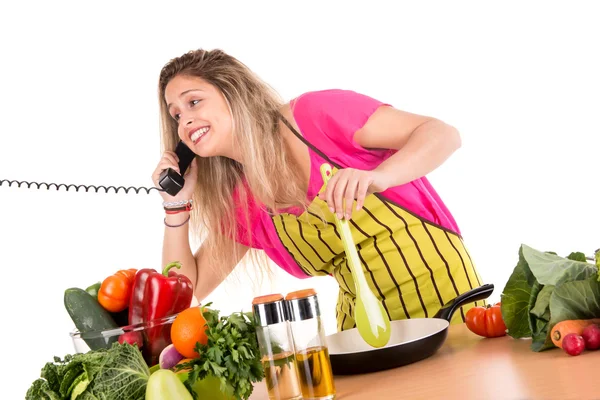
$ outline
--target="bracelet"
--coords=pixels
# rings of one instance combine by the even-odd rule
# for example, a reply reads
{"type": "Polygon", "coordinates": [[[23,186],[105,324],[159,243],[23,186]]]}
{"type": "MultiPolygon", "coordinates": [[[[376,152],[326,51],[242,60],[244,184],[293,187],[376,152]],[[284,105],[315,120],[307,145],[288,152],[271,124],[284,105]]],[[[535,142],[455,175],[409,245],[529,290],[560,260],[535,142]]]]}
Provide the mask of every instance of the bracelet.
{"type": "Polygon", "coordinates": [[[193,207],[192,208],[192,203],[187,203],[186,205],[178,207],[164,207],[164,211],[165,210],[167,214],[177,213],[180,212],[191,211],[193,207]]]}
{"type": "Polygon", "coordinates": [[[184,225],[190,220],[190,216],[188,216],[188,218],[180,224],[176,225],[171,225],[166,222],[166,216],[164,219],[164,225],[171,228],[175,228],[180,227],[184,225]]]}
{"type": "Polygon", "coordinates": [[[183,209],[165,209],[165,214],[170,215],[172,215],[184,212],[189,212],[190,210],[181,208],[183,209]]]}
{"type": "Polygon", "coordinates": [[[169,208],[180,207],[188,205],[192,206],[193,200],[191,199],[187,200],[184,200],[172,202],[163,202],[163,207],[165,208],[169,208]]]}

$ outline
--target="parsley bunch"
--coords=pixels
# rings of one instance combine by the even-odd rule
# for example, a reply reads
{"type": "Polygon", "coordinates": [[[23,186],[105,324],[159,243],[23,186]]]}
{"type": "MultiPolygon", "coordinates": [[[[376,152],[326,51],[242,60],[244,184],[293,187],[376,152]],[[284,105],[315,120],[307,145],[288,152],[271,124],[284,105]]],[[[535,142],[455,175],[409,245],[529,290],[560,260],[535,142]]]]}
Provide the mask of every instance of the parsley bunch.
{"type": "Polygon", "coordinates": [[[221,391],[228,396],[232,396],[239,400],[247,400],[253,392],[253,382],[260,382],[264,377],[264,372],[261,362],[261,357],[256,335],[256,327],[252,313],[241,312],[219,317],[219,310],[203,308],[203,314],[207,324],[206,332],[208,340],[206,345],[197,342],[195,349],[200,356],[190,361],[177,366],[177,370],[184,369],[190,369],[185,385],[195,399],[199,398],[193,389],[195,382],[209,376],[213,376],[219,379],[221,391]]]}

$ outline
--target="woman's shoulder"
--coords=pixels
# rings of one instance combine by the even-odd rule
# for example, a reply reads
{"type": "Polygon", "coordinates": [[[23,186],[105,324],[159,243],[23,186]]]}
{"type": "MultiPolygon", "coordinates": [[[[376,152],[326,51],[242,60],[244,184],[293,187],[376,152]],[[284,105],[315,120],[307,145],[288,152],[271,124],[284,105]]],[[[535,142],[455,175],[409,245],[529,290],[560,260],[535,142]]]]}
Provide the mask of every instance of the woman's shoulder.
{"type": "Polygon", "coordinates": [[[347,135],[351,136],[366,123],[368,119],[380,106],[389,104],[354,90],[336,88],[304,92],[289,102],[289,107],[296,122],[305,127],[323,127],[327,131],[338,130],[343,132],[347,135]]]}
{"type": "Polygon", "coordinates": [[[315,105],[313,104],[322,105],[329,102],[335,105],[341,101],[351,101],[359,99],[366,96],[365,95],[356,91],[350,89],[334,88],[327,89],[308,91],[300,94],[290,101],[290,105],[315,105]]]}
{"type": "Polygon", "coordinates": [[[385,103],[366,94],[350,89],[333,88],[310,91],[300,94],[289,102],[290,107],[296,115],[313,117],[318,115],[345,116],[350,113],[370,113],[379,106],[385,103]]]}

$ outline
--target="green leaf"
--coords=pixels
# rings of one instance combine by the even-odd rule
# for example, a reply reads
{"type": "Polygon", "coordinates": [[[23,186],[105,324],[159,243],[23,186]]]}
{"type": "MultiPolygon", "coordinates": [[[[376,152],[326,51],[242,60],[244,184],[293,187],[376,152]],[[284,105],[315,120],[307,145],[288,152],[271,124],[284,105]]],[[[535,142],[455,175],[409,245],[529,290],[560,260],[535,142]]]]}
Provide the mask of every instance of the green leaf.
{"type": "Polygon", "coordinates": [[[533,307],[530,307],[530,319],[532,326],[532,338],[531,349],[536,352],[544,350],[553,346],[553,344],[548,335],[548,329],[550,317],[550,305],[549,307],[550,297],[555,287],[552,285],[546,285],[538,293],[533,307]]]}
{"type": "Polygon", "coordinates": [[[536,322],[535,330],[532,336],[532,341],[530,347],[532,351],[537,352],[542,351],[554,345],[550,340],[548,344],[548,328],[549,322],[541,319],[537,319],[536,322]]]}
{"type": "MultiPolygon", "coordinates": [[[[535,306],[531,309],[530,313],[536,317],[540,319],[544,319],[544,317],[548,315],[549,311],[550,297],[555,287],[552,285],[548,285],[543,287],[539,293],[535,302],[535,306]]],[[[546,319],[546,323],[550,320],[546,319]]]]}
{"type": "Polygon", "coordinates": [[[239,354],[238,350],[232,349],[231,353],[233,361],[235,361],[237,364],[240,361],[239,354]]]}
{"type": "Polygon", "coordinates": [[[206,352],[208,359],[214,360],[217,364],[221,364],[221,362],[223,358],[223,351],[218,347],[210,347],[206,352]]]}
{"type": "Polygon", "coordinates": [[[46,364],[41,373],[41,377],[47,381],[48,385],[48,389],[54,391],[58,394],[60,389],[60,385],[62,378],[62,374],[59,372],[63,369],[60,365],[54,364],[57,363],[61,363],[61,360],[56,361],[56,357],[55,359],[55,363],[47,363],[46,364]]]}
{"type": "Polygon", "coordinates": [[[532,288],[535,282],[535,279],[523,255],[523,244],[519,250],[519,260],[501,294],[501,310],[503,319],[507,328],[508,335],[514,338],[526,338],[531,337],[532,333],[529,321],[529,305],[532,288]]]}
{"type": "Polygon", "coordinates": [[[74,400],[85,391],[90,382],[88,378],[86,373],[82,373],[84,374],[79,375],[77,379],[73,383],[69,389],[70,400],[74,400]]]}
{"type": "Polygon", "coordinates": [[[572,252],[565,258],[572,260],[584,262],[587,262],[587,259],[585,254],[581,252],[572,252]]]}
{"type": "Polygon", "coordinates": [[[598,270],[598,281],[600,281],[600,249],[599,249],[595,251],[595,257],[594,255],[595,263],[595,264],[598,270]]]}
{"type": "Polygon", "coordinates": [[[71,363],[67,366],[69,367],[62,378],[62,381],[60,387],[59,392],[62,397],[68,397],[73,388],[73,384],[77,379],[84,371],[83,365],[79,362],[80,363],[71,363]]]}
{"type": "Polygon", "coordinates": [[[522,245],[522,253],[532,274],[541,285],[559,285],[560,283],[577,279],[584,279],[596,273],[597,269],[592,265],[586,262],[570,260],[553,254],[536,250],[526,245],[522,245]]]}
{"type": "Polygon", "coordinates": [[[564,320],[577,319],[585,319],[600,318],[600,283],[593,277],[588,278],[587,280],[568,282],[556,288],[552,294],[550,301],[551,318],[550,323],[552,327],[557,323],[564,320]]]}
{"type": "Polygon", "coordinates": [[[28,390],[26,394],[26,400],[53,400],[55,399],[60,400],[60,396],[50,388],[50,385],[48,381],[40,378],[34,381],[28,390]]]}
{"type": "MultiPolygon", "coordinates": [[[[98,366],[93,379],[87,387],[83,394],[88,394],[100,400],[133,400],[144,399],[147,384],[150,374],[148,367],[144,360],[142,355],[137,346],[133,346],[126,343],[122,344],[115,342],[109,350],[103,360],[102,364],[98,366]]],[[[89,397],[81,397],[86,400],[89,397]]]]}
{"type": "Polygon", "coordinates": [[[537,281],[534,281],[533,285],[532,285],[530,293],[527,307],[528,313],[527,318],[528,316],[528,322],[530,330],[532,336],[536,334],[537,330],[537,320],[536,316],[531,313],[531,311],[535,306],[536,301],[539,293],[542,289],[544,285],[540,285],[537,281]]]}
{"type": "Polygon", "coordinates": [[[217,376],[223,375],[227,370],[227,368],[219,366],[220,365],[215,362],[210,361],[209,363],[214,375],[217,376]]]}

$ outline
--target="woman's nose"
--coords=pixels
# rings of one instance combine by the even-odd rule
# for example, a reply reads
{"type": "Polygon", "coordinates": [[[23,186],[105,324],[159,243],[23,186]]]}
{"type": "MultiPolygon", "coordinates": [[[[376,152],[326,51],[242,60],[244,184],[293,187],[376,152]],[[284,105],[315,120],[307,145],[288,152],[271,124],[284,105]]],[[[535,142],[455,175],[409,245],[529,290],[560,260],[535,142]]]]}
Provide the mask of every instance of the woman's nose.
{"type": "Polygon", "coordinates": [[[185,125],[189,125],[193,122],[193,118],[190,116],[191,117],[186,116],[182,116],[181,119],[182,124],[185,125]]]}

